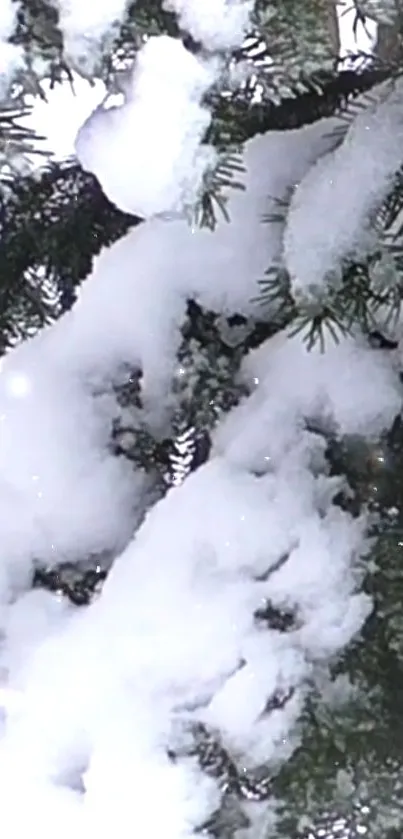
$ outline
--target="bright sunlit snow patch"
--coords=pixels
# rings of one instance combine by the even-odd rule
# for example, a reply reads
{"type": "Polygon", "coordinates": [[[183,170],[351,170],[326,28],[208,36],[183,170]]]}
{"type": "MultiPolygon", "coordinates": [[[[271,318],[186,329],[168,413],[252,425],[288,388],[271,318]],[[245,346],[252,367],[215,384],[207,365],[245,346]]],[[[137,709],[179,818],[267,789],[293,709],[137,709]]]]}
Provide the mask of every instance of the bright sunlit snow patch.
{"type": "Polygon", "coordinates": [[[170,390],[186,297],[195,295],[205,307],[225,312],[241,311],[259,316],[261,310],[255,299],[259,291],[258,282],[268,266],[277,260],[281,251],[282,226],[261,224],[262,217],[275,208],[272,196],[285,196],[289,183],[297,181],[305,174],[310,163],[320,151],[327,148],[323,124],[318,124],[303,132],[272,133],[269,153],[267,138],[258,137],[246,146],[244,159],[246,168],[245,191],[230,191],[231,224],[219,217],[214,235],[204,227],[191,231],[184,220],[164,221],[157,218],[139,226],[118,242],[114,250],[105,250],[99,258],[94,278],[84,284],[81,291],[83,305],[78,306],[71,324],[74,336],[68,341],[74,359],[74,345],[79,344],[86,355],[86,363],[98,368],[124,357],[144,370],[142,390],[147,409],[160,420],[165,401],[170,390]],[[268,166],[268,153],[276,162],[268,166]],[[114,267],[117,259],[120,267],[117,273],[114,267]],[[122,310],[121,299],[125,299],[127,304],[122,310]],[[108,343],[102,339],[108,333],[108,343]],[[96,307],[97,317],[92,316],[96,307]]]}
{"type": "Polygon", "coordinates": [[[0,360],[0,382],[4,388],[4,392],[8,395],[16,398],[26,396],[29,392],[31,388],[31,384],[29,376],[22,370],[17,369],[9,371],[5,355],[0,360]]]}
{"type": "Polygon", "coordinates": [[[29,376],[24,371],[16,369],[9,371],[5,355],[0,360],[0,381],[3,386],[5,393],[10,396],[18,398],[26,396],[29,392],[31,388],[31,384],[29,376]]]}
{"type": "Polygon", "coordinates": [[[31,388],[31,384],[29,378],[23,373],[19,373],[17,372],[5,377],[5,388],[12,396],[17,397],[22,397],[26,396],[29,392],[31,388]]]}
{"type": "Polygon", "coordinates": [[[24,700],[23,695],[20,691],[13,689],[0,687],[0,711],[5,710],[8,715],[12,715],[23,710],[24,706],[24,700]]]}

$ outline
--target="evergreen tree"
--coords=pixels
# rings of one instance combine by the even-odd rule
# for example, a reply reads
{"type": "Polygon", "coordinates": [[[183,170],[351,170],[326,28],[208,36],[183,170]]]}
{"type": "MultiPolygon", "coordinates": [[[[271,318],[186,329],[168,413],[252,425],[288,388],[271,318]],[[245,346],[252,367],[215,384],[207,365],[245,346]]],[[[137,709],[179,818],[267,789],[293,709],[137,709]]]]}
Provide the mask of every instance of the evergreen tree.
{"type": "Polygon", "coordinates": [[[403,256],[402,6],[399,0],[355,0],[352,27],[378,22],[378,43],[373,52],[340,59],[336,4],[330,0],[221,0],[113,0],[99,5],[67,0],[5,0],[0,21],[0,194],[0,347],[3,361],[0,373],[1,690],[0,762],[5,822],[12,839],[27,829],[85,835],[119,829],[121,835],[185,837],[398,837],[402,833],[400,714],[403,624],[401,616],[402,480],[401,363],[403,256]],[[107,97],[79,131],[75,159],[36,161],[38,138],[24,126],[27,95],[45,96],[44,82],[69,84],[77,75],[106,84],[107,97]]]}

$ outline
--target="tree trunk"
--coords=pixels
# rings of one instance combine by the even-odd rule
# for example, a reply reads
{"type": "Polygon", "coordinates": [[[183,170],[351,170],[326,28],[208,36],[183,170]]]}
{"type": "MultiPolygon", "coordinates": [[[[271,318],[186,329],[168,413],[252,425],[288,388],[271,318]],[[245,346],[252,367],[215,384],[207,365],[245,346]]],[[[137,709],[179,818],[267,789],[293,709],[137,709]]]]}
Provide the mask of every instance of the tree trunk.
{"type": "Polygon", "coordinates": [[[401,20],[398,24],[393,26],[385,24],[379,24],[377,43],[375,52],[380,61],[387,63],[393,63],[401,61],[403,53],[402,44],[402,29],[403,21],[401,20]]]}
{"type": "Polygon", "coordinates": [[[340,50],[340,39],[338,19],[336,4],[336,0],[322,0],[322,6],[324,2],[324,10],[327,20],[327,25],[330,35],[330,39],[335,56],[339,56],[340,50]]]}

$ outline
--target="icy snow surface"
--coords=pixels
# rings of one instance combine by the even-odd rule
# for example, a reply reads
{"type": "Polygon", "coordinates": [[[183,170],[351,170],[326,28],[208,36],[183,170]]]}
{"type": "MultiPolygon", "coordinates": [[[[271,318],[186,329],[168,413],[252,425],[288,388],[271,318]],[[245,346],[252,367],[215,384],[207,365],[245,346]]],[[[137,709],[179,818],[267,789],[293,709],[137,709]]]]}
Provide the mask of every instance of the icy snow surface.
{"type": "Polygon", "coordinates": [[[369,350],[357,337],[309,354],[298,337],[276,336],[248,357],[242,373],[255,390],[217,429],[212,459],[152,508],[139,530],[115,562],[100,598],[83,612],[61,603],[49,593],[17,590],[37,557],[46,562],[127,544],[144,480],[111,458],[106,445],[113,403],[106,387],[123,362],[142,364],[148,420],[158,426],[169,387],[187,294],[224,312],[252,310],[257,281],[281,249],[281,230],[260,223],[269,206],[268,195],[280,196],[303,176],[325,142],[321,125],[304,131],[255,139],[247,148],[248,190],[231,197],[231,224],[221,223],[215,233],[188,228],[182,221],[150,220],[101,255],[75,309],[50,329],[9,355],[0,372],[0,464],[1,624],[4,635],[0,663],[3,684],[0,753],[0,783],[6,839],[18,839],[28,831],[45,839],[71,837],[106,836],[178,839],[189,838],[216,808],[220,797],[215,781],[203,774],[192,757],[169,761],[166,751],[188,737],[188,725],[197,720],[220,731],[223,744],[248,768],[293,751],[293,730],[314,665],[344,646],[361,626],[370,605],[357,588],[355,561],[366,525],[331,505],[338,483],[322,474],[323,444],[303,423],[306,417],[333,423],[341,432],[374,434],[388,425],[400,406],[400,385],[387,355],[369,350]],[[274,605],[298,611],[299,627],[287,634],[261,629],[252,615],[269,597],[274,605]],[[267,699],[294,691],[283,709],[265,713],[267,699]]]}

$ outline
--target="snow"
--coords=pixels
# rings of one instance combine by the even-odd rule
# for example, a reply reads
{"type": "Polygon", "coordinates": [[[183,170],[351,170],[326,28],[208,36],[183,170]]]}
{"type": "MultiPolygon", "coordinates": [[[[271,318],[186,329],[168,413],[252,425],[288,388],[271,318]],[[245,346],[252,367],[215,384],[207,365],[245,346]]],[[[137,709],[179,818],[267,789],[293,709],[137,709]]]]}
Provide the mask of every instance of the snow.
{"type": "Polygon", "coordinates": [[[293,290],[297,298],[319,296],[330,285],[337,286],[341,277],[343,261],[347,258],[365,256],[373,242],[370,227],[371,216],[381,205],[403,160],[402,146],[403,126],[401,107],[401,84],[392,94],[376,106],[365,110],[353,123],[341,147],[320,159],[296,188],[291,203],[284,243],[285,261],[293,282],[293,290]]]}
{"type": "Polygon", "coordinates": [[[247,191],[230,196],[231,223],[220,222],[215,233],[190,229],[185,222],[152,219],[101,254],[75,308],[55,325],[7,355],[0,370],[1,478],[0,496],[2,641],[0,660],[3,705],[0,771],[8,839],[17,839],[27,827],[50,839],[57,821],[63,837],[119,830],[119,839],[126,839],[134,824],[145,839],[153,839],[160,831],[173,839],[189,839],[220,803],[219,786],[185,753],[172,764],[166,752],[189,742],[193,722],[219,731],[224,746],[249,770],[272,759],[288,758],[297,744],[295,727],[314,668],[342,649],[362,626],[371,604],[360,590],[357,559],[365,540],[366,516],[354,519],[331,503],[341,484],[324,471],[324,439],[308,429],[309,419],[342,433],[375,435],[388,426],[401,405],[401,385],[387,354],[369,349],[359,335],[308,353],[300,337],[280,333],[248,356],[241,372],[254,391],[217,426],[211,460],[153,506],[135,533],[144,490],[144,476],[112,457],[106,444],[116,406],[109,389],[124,364],[143,367],[146,419],[157,427],[162,424],[187,295],[221,311],[260,312],[252,301],[264,270],[281,253],[282,229],[261,223],[272,196],[281,196],[306,173],[315,157],[327,147],[327,122],[301,131],[258,138],[247,145],[247,191]],[[47,593],[26,590],[34,559],[49,563],[102,551],[117,555],[100,597],[83,612],[47,593]],[[291,609],[297,617],[295,628],[287,634],[265,628],[253,615],[269,601],[277,608],[291,609]],[[289,696],[283,707],[266,713],[267,701],[277,696],[289,696]]]}
{"type": "Polygon", "coordinates": [[[166,9],[175,12],[178,17],[182,29],[190,33],[196,42],[201,42],[210,51],[227,50],[237,47],[241,44],[245,35],[254,4],[252,0],[203,0],[202,4],[199,0],[164,0],[163,5],[166,9]]]}
{"type": "Polygon", "coordinates": [[[64,33],[73,36],[80,34],[93,35],[96,39],[100,39],[113,24],[122,20],[128,4],[126,0],[100,0],[95,4],[84,3],[79,0],[55,0],[54,4],[59,9],[60,17],[60,25],[64,33]]]}
{"type": "Polygon", "coordinates": [[[108,450],[111,413],[107,395],[93,398],[91,385],[46,357],[46,340],[24,344],[3,360],[0,378],[0,461],[1,465],[0,484],[0,517],[2,537],[0,593],[1,601],[9,585],[19,585],[34,559],[50,564],[75,559],[121,547],[130,531],[128,521],[135,504],[135,488],[140,486],[139,478],[134,479],[128,468],[111,456],[108,450]],[[18,439],[25,441],[23,446],[17,444],[18,439]]]}
{"type": "Polygon", "coordinates": [[[84,286],[77,307],[56,326],[11,353],[2,365],[0,378],[1,478],[4,489],[2,520],[4,554],[13,558],[9,566],[15,568],[17,555],[26,563],[27,553],[51,561],[112,547],[127,532],[125,522],[134,497],[131,474],[106,453],[113,404],[109,405],[107,388],[124,363],[144,368],[144,394],[150,420],[160,425],[173,367],[187,294],[197,294],[205,305],[228,311],[234,307],[254,311],[250,299],[257,293],[257,281],[279,246],[279,233],[258,223],[267,206],[267,193],[275,195],[285,190],[289,180],[304,172],[311,155],[322,145],[320,129],[312,129],[303,140],[295,133],[274,138],[273,154],[277,157],[276,167],[270,167],[263,182],[260,168],[267,155],[266,144],[261,138],[249,147],[245,158],[249,171],[246,192],[232,195],[232,224],[220,223],[214,237],[206,230],[191,232],[185,223],[178,221],[167,224],[158,219],[140,226],[99,258],[93,279],[84,286]],[[20,438],[25,440],[25,448],[18,457],[20,438]],[[95,401],[91,394],[96,390],[101,392],[95,401]],[[10,516],[11,505],[16,515],[10,516]]]}
{"type": "Polygon", "coordinates": [[[105,45],[106,41],[113,33],[115,28],[122,23],[129,4],[128,0],[97,0],[97,2],[82,2],[82,0],[52,0],[52,4],[56,7],[59,13],[59,25],[63,35],[64,51],[77,67],[89,75],[94,71],[101,56],[101,47],[105,45]]]}
{"type": "Polygon", "coordinates": [[[363,339],[348,337],[338,344],[327,337],[326,353],[321,352],[320,347],[316,346],[309,351],[299,338],[289,339],[286,333],[281,333],[270,341],[270,353],[264,346],[249,357],[245,365],[245,370],[250,379],[257,378],[268,401],[274,387],[277,393],[282,393],[282,405],[297,418],[298,412],[305,416],[322,418],[324,425],[327,417],[332,417],[339,432],[346,435],[368,433],[372,436],[377,436],[388,423],[388,410],[393,403],[393,410],[397,412],[400,401],[400,389],[396,387],[395,371],[384,353],[375,354],[363,339]],[[369,379],[379,398],[378,405],[374,402],[373,393],[368,386],[369,379]],[[284,377],[284,370],[293,370],[293,376],[284,377]],[[361,407],[357,413],[357,403],[361,407]],[[354,392],[354,401],[350,398],[354,392]]]}
{"type": "Polygon", "coordinates": [[[18,4],[12,0],[2,0],[0,7],[0,97],[5,96],[11,75],[21,62],[21,49],[15,45],[8,43],[8,40],[13,33],[16,24],[18,9],[18,4]]]}
{"type": "MultiPolygon", "coordinates": [[[[165,0],[162,7],[177,14],[181,27],[192,35],[195,40],[202,42],[205,47],[211,51],[232,49],[239,45],[243,40],[253,7],[253,0],[202,0],[165,0]]],[[[84,3],[79,0],[53,0],[60,13],[60,23],[68,49],[72,55],[75,52],[88,52],[88,41],[96,43],[109,33],[113,25],[122,21],[128,6],[128,0],[100,0],[96,3],[84,3]]]]}
{"type": "MultiPolygon", "coordinates": [[[[72,73],[73,82],[51,87],[50,83],[45,80],[40,84],[46,99],[28,95],[26,99],[26,105],[32,109],[28,115],[19,119],[19,123],[36,132],[44,140],[35,142],[36,148],[51,154],[52,158],[59,161],[75,155],[75,142],[78,130],[96,107],[105,99],[106,91],[105,85],[99,79],[92,84],[87,80],[81,77],[76,73],[72,73]]],[[[32,161],[32,165],[38,165],[38,154],[32,161]]]]}
{"type": "Polygon", "coordinates": [[[0,586],[0,600],[18,569],[30,569],[34,558],[50,564],[105,551],[111,553],[128,540],[144,479],[109,454],[108,445],[111,423],[117,409],[110,397],[110,383],[120,375],[123,364],[143,368],[143,391],[147,420],[157,429],[164,425],[165,414],[187,295],[196,295],[204,305],[227,311],[260,311],[251,301],[258,291],[257,281],[280,248],[280,232],[259,222],[269,205],[267,196],[285,192],[290,181],[303,175],[313,154],[323,147],[323,127],[317,126],[301,137],[297,132],[273,136],[272,153],[277,166],[268,168],[266,180],[260,175],[267,156],[267,142],[261,137],[248,146],[245,159],[248,170],[247,191],[232,194],[231,225],[221,221],[214,236],[207,230],[191,231],[185,222],[155,220],[139,226],[98,259],[93,278],[84,285],[77,307],[54,327],[9,354],[0,367],[0,463],[2,555],[0,586]]]}
{"type": "Polygon", "coordinates": [[[180,212],[184,206],[194,204],[204,170],[215,159],[212,149],[199,147],[210,120],[209,112],[199,103],[215,77],[212,66],[200,61],[183,47],[181,42],[167,36],[151,37],[138,54],[131,88],[123,105],[106,109],[100,107],[90,117],[79,131],[76,144],[77,155],[83,167],[97,176],[105,193],[120,209],[145,217],[165,212],[180,212]]]}
{"type": "Polygon", "coordinates": [[[18,7],[12,0],[4,0],[0,10],[0,36],[1,40],[9,38],[13,31],[15,26],[18,7]]]}
{"type": "MultiPolygon", "coordinates": [[[[329,147],[329,121],[300,131],[257,138],[246,145],[246,190],[230,195],[230,225],[220,220],[215,232],[192,229],[182,220],[150,219],[100,255],[74,309],[56,324],[8,354],[0,366],[0,782],[6,839],[18,839],[29,831],[51,839],[56,828],[63,839],[115,833],[122,839],[137,833],[144,839],[192,839],[220,804],[219,782],[202,771],[191,751],[195,723],[217,733],[245,777],[251,769],[288,758],[298,744],[296,725],[309,685],[360,630],[372,605],[360,588],[359,556],[366,546],[366,515],[354,518],[333,504],[341,480],[326,474],[324,437],[310,429],[321,427],[343,434],[376,436],[389,426],[401,406],[401,384],[389,353],[371,350],[359,334],[308,352],[300,336],[281,332],[246,357],[241,374],[252,392],[215,429],[211,459],[142,515],[147,484],[143,473],[112,455],[109,446],[111,424],[118,411],[112,388],[125,365],[143,370],[144,418],[156,430],[164,427],[187,297],[221,313],[260,314],[257,282],[282,255],[284,226],[263,224],[262,217],[297,183],[286,240],[286,254],[297,282],[319,281],[361,237],[367,213],[382,192],[398,157],[396,140],[385,135],[400,122],[391,104],[355,126],[342,149],[357,178],[347,206],[341,152],[310,168],[329,147]],[[86,559],[93,555],[115,559],[101,594],[89,607],[80,610],[48,592],[29,589],[34,564],[86,559]],[[296,624],[287,632],[271,629],[255,616],[268,605],[294,613],[296,624]],[[320,166],[333,166],[338,189],[326,192],[320,166]],[[368,153],[383,135],[378,164],[369,163],[368,153]],[[344,215],[357,224],[348,238],[344,215]]],[[[149,40],[143,50],[124,107],[96,110],[78,137],[78,154],[120,206],[152,215],[181,206],[193,193],[201,133],[209,118],[199,103],[217,68],[201,62],[169,38],[149,40]]],[[[240,36],[248,4],[214,4],[222,26],[210,17],[210,4],[174,3],[183,25],[212,48],[240,36]]],[[[274,802],[263,807],[249,802],[246,806],[260,837],[273,817],[274,802]]],[[[106,25],[102,3],[87,19],[88,26],[106,25]]],[[[82,11],[72,3],[75,22],[82,11]]]]}
{"type": "MultiPolygon", "coordinates": [[[[201,103],[205,94],[219,78],[224,64],[217,57],[199,58],[186,49],[180,40],[162,35],[149,38],[136,56],[131,88],[127,90],[123,105],[107,108],[100,105],[83,125],[77,135],[76,152],[82,166],[96,175],[105,193],[120,209],[145,218],[162,214],[180,214],[194,206],[202,188],[203,175],[217,163],[214,149],[202,143],[210,122],[209,110],[201,103]]],[[[164,7],[177,13],[180,25],[208,50],[215,52],[242,46],[253,4],[250,0],[170,0],[165,0],[164,7]]]]}

